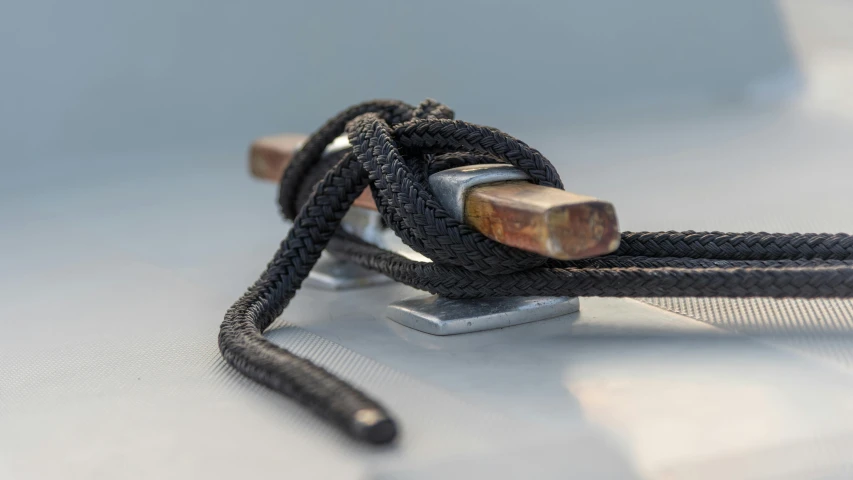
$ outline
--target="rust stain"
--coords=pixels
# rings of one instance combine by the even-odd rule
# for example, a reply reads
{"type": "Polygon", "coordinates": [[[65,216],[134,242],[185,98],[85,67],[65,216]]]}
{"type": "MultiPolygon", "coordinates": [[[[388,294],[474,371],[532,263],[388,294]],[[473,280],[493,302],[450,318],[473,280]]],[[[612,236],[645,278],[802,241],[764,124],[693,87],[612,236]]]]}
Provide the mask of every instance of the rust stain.
{"type": "MultiPolygon", "coordinates": [[[[615,210],[611,203],[557,189],[537,186],[523,181],[500,183],[473,187],[466,198],[464,211],[465,223],[490,238],[501,243],[556,259],[574,260],[609,254],[618,248],[620,235],[615,210]]],[[[278,182],[292,159],[295,150],[306,137],[295,133],[258,138],[252,143],[249,153],[249,165],[252,176],[264,180],[278,182]]],[[[369,189],[365,191],[354,201],[354,206],[372,210],[377,209],[369,189]]]]}
{"type": "Polygon", "coordinates": [[[556,259],[574,260],[607,254],[618,248],[619,240],[618,223],[613,205],[604,201],[551,188],[541,187],[525,182],[506,182],[508,183],[484,185],[472,188],[466,200],[465,209],[465,222],[495,241],[556,259]]]}
{"type": "MultiPolygon", "coordinates": [[[[296,148],[308,137],[300,134],[283,134],[258,138],[251,145],[249,151],[249,168],[253,177],[267,181],[278,182],[291,161],[296,148]]],[[[370,190],[365,190],[354,202],[353,206],[373,210],[377,210],[370,190]]]]}

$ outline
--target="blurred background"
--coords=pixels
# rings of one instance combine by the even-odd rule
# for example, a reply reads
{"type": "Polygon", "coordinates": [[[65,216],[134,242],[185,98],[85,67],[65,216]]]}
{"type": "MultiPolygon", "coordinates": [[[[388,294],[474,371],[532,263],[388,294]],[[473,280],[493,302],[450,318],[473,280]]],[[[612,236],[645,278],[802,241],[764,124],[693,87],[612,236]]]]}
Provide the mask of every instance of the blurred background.
{"type": "Polygon", "coordinates": [[[431,96],[444,101],[474,121],[529,128],[582,119],[591,112],[641,105],[650,107],[687,100],[730,100],[797,85],[795,60],[786,37],[784,19],[772,1],[685,2],[658,0],[642,6],[626,0],[599,2],[450,1],[400,2],[387,0],[294,2],[256,0],[245,3],[185,0],[122,4],[105,1],[42,1],[6,3],[2,20],[5,98],[1,141],[16,155],[87,155],[156,149],[231,148],[262,131],[309,130],[343,106],[373,97],[415,99],[431,96]]]}
{"type": "MultiPolygon", "coordinates": [[[[660,145],[630,159],[635,166],[679,153],[679,165],[702,162],[705,149],[718,147],[745,133],[758,135],[784,118],[791,103],[849,117],[850,101],[849,2],[836,0],[814,2],[721,0],[717,2],[661,0],[640,4],[626,0],[599,2],[444,1],[280,2],[258,0],[245,3],[184,0],[127,4],[92,0],[73,2],[38,0],[4,3],[0,23],[3,92],[0,96],[0,143],[4,145],[2,191],[16,196],[60,185],[89,185],[132,175],[152,175],[160,168],[202,169],[237,161],[253,137],[285,131],[309,132],[341,107],[374,97],[403,99],[412,103],[431,96],[455,108],[460,118],[497,127],[530,141],[557,162],[564,161],[586,175],[585,166],[619,165],[628,161],[616,145],[635,152],[638,144],[660,145]],[[751,108],[749,116],[730,117],[736,108],[751,108]],[[661,125],[655,132],[636,133],[649,124],[661,125]]],[[[796,149],[807,144],[809,137],[793,142],[796,149]]],[[[808,148],[802,147],[795,158],[806,156],[808,148]]]]}
{"type": "Polygon", "coordinates": [[[591,115],[657,112],[702,102],[731,103],[757,97],[777,98],[795,91],[802,82],[783,13],[772,1],[685,2],[662,0],[641,4],[625,0],[593,2],[450,1],[281,2],[258,0],[243,3],[190,0],[125,3],[91,0],[75,2],[41,0],[5,3],[0,28],[4,86],[0,135],[14,177],[24,176],[32,159],[65,158],[39,176],[93,161],[94,156],[144,151],[237,150],[260,132],[309,131],[341,107],[374,97],[416,100],[430,96],[451,105],[466,119],[521,131],[589,122],[591,115]]]}
{"type": "MultiPolygon", "coordinates": [[[[477,367],[504,357],[509,340],[436,343],[410,336],[377,320],[387,302],[414,293],[398,286],[349,306],[333,297],[302,291],[285,322],[324,345],[313,358],[349,349],[430,385],[426,390],[392,382],[369,384],[384,398],[415,391],[395,406],[414,431],[388,462],[345,443],[297,407],[271,399],[223,366],[216,349],[216,330],[225,310],[255,278],[287,230],[275,208],[275,187],[249,178],[246,159],[248,144],[258,136],[290,131],[307,133],[348,105],[372,98],[437,99],[455,109],[458,118],[501,128],[539,149],[556,165],[569,189],[613,201],[624,230],[853,231],[850,186],[853,168],[853,3],[848,0],[576,1],[467,0],[391,1],[152,0],[147,2],[20,0],[0,2],[0,321],[6,328],[0,346],[0,478],[162,477],[166,470],[182,478],[277,471],[282,444],[292,449],[290,457],[320,462],[329,476],[368,471],[380,478],[418,478],[418,472],[455,472],[526,447],[542,466],[565,456],[531,441],[547,423],[567,428],[580,418],[616,434],[621,478],[693,478],[712,467],[723,469],[707,478],[737,478],[744,452],[766,452],[764,467],[789,454],[767,448],[853,432],[849,413],[853,345],[843,337],[853,330],[853,308],[845,301],[817,304],[735,303],[722,306],[668,302],[583,303],[595,321],[673,326],[680,319],[741,334],[746,323],[759,334],[821,329],[821,321],[833,318],[833,338],[810,341],[775,339],[769,344],[819,361],[790,378],[789,364],[773,355],[703,349],[700,341],[685,345],[601,342],[573,357],[554,341],[551,357],[529,335],[510,360],[541,372],[531,376],[507,361],[494,370],[477,367]],[[514,415],[521,427],[479,436],[492,417],[478,417],[480,409],[514,415]],[[243,463],[229,461],[234,438],[253,438],[258,450],[243,463]],[[458,413],[443,420],[420,420],[425,399],[458,413]],[[333,319],[340,313],[356,316],[344,336],[333,319]],[[672,386],[689,384],[697,372],[704,381],[687,393],[672,386]],[[714,399],[719,409],[693,408],[704,399],[714,399]],[[554,388],[519,392],[508,384],[554,388]],[[626,349],[645,358],[643,363],[617,353],[626,349]],[[751,399],[744,405],[725,403],[738,396],[751,399]],[[705,435],[724,423],[730,430],[705,435]],[[779,408],[786,394],[797,399],[779,408]],[[470,370],[454,366],[463,357],[470,370]]],[[[830,447],[803,459],[836,462],[830,447]]],[[[553,463],[561,474],[583,463],[573,456],[571,464],[553,463]]]]}

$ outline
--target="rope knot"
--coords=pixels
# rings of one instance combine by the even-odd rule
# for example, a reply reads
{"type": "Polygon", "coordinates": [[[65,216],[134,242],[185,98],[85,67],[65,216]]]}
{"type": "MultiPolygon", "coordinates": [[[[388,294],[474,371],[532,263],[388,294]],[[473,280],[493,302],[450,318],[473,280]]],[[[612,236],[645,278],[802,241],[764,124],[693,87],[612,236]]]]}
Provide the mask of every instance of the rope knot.
{"type": "Polygon", "coordinates": [[[398,102],[380,101],[370,102],[349,109],[350,115],[339,116],[333,124],[328,124],[315,133],[295,157],[282,182],[282,209],[291,219],[296,210],[294,199],[307,198],[306,194],[331,167],[327,162],[358,162],[366,176],[379,212],[387,225],[410,247],[438,264],[450,265],[485,274],[503,274],[542,266],[548,260],[541,256],[497,243],[451,217],[431,191],[427,179],[433,173],[458,166],[489,163],[508,163],[525,172],[535,184],[563,188],[559,176],[552,164],[537,151],[521,141],[499,130],[453,119],[453,111],[442,103],[428,99],[415,107],[398,102]],[[353,150],[344,158],[323,160],[322,153],[327,144],[345,131],[353,150]],[[287,187],[298,191],[298,183],[302,184],[302,195],[286,192],[287,187]]]}
{"type": "Polygon", "coordinates": [[[485,161],[509,163],[526,172],[535,184],[563,187],[553,166],[535,150],[498,130],[452,120],[452,110],[430,99],[417,107],[394,101],[375,101],[357,105],[333,117],[307,141],[283,176],[278,199],[283,213],[295,223],[261,276],[227,312],[220,330],[219,343],[223,358],[243,374],[306,405],[357,438],[373,443],[389,443],[396,434],[395,422],[379,403],[319,366],[270,342],[261,334],[283,312],[327,246],[358,265],[380,272],[413,287],[451,298],[468,298],[513,296],[579,296],[659,297],[663,296],[796,297],[853,297],[853,236],[845,234],[791,234],[696,232],[623,233],[619,251],[615,255],[574,262],[547,262],[541,257],[500,245],[456,222],[434,198],[425,180],[433,170],[485,161]],[[353,202],[369,186],[384,219],[408,245],[432,259],[434,263],[417,262],[342,234],[338,226],[353,202]],[[324,148],[345,130],[353,150],[329,165],[322,165],[324,148]]]}

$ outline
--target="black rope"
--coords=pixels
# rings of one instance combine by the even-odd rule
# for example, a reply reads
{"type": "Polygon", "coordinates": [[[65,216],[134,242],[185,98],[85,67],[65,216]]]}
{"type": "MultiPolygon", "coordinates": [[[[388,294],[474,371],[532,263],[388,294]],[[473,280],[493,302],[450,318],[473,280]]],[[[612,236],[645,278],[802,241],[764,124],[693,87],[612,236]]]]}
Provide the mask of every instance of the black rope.
{"type": "Polygon", "coordinates": [[[465,164],[502,162],[515,165],[539,185],[562,188],[561,178],[548,160],[526,144],[498,130],[451,119],[454,112],[429,99],[416,107],[395,101],[374,101],[356,105],[332,118],[306,141],[281,179],[279,202],[284,215],[294,224],[259,280],[226,313],[219,336],[220,349],[225,360],[245,375],[308,406],[355,437],[374,443],[388,443],[396,436],[396,426],[386,410],[371,398],[317,365],[267,341],[261,333],[282,313],[324,250],[416,288],[452,298],[473,298],[491,296],[596,296],[641,297],[707,296],[724,297],[853,297],[853,237],[845,234],[792,234],[697,232],[644,232],[623,234],[620,248],[612,255],[581,261],[556,261],[499,244],[450,217],[428,188],[427,176],[436,171],[465,164]],[[383,220],[408,246],[431,259],[432,263],[414,261],[367,243],[337,228],[353,201],[369,185],[383,220]],[[330,160],[321,156],[326,146],[345,131],[353,148],[330,160]]]}

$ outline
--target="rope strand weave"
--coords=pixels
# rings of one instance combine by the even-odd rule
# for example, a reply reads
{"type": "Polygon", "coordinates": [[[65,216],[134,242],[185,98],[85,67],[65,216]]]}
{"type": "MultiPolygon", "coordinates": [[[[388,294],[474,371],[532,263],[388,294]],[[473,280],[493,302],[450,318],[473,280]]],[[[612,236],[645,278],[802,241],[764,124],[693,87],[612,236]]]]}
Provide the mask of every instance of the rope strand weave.
{"type": "Polygon", "coordinates": [[[853,297],[853,237],[846,234],[788,234],[697,232],[624,232],[620,248],[613,255],[580,261],[555,261],[499,244],[450,217],[428,188],[427,176],[437,171],[467,164],[504,162],[523,170],[538,185],[563,188],[558,173],[547,159],[528,145],[496,129],[454,120],[452,110],[430,99],[415,107],[398,101],[380,100],[358,104],[336,115],[312,135],[297,154],[280,182],[279,202],[283,215],[294,223],[263,275],[227,312],[220,331],[219,346],[224,359],[244,375],[302,403],[358,439],[374,443],[389,443],[396,435],[396,424],[382,405],[324,369],[266,340],[261,333],[283,312],[324,250],[419,289],[452,298],[473,298],[491,296],[606,296],[629,297],[679,296],[776,297],[853,297]],[[362,241],[337,228],[356,197],[369,186],[385,223],[410,247],[431,259],[432,263],[414,261],[362,241]],[[353,148],[332,161],[321,159],[324,148],[345,131],[353,148]]]}

